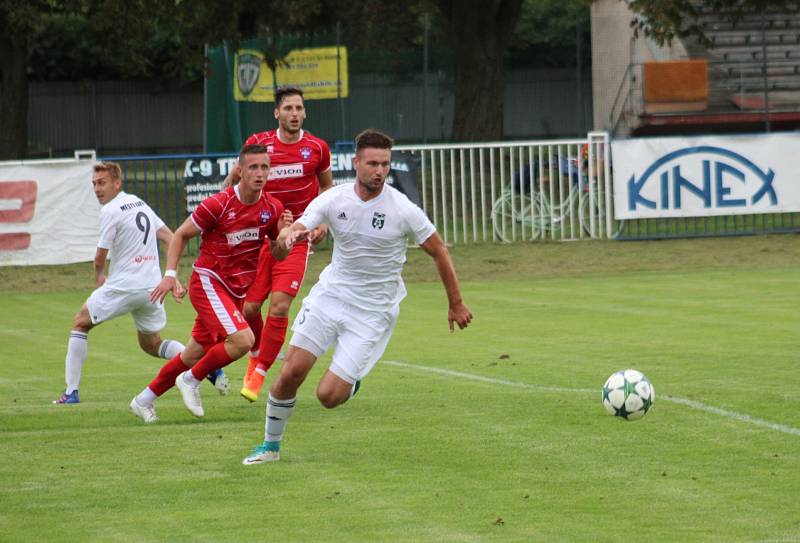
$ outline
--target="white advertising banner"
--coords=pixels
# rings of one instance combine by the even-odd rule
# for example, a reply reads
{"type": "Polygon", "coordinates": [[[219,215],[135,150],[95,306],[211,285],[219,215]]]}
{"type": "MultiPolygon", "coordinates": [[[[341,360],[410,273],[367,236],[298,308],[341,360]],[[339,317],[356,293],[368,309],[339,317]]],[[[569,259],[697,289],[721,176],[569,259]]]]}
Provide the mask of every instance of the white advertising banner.
{"type": "Polygon", "coordinates": [[[800,153],[800,133],[777,133],[761,135],[631,139],[612,142],[613,179],[615,219],[628,219],[678,217],[696,217],[726,215],[793,212],[800,212],[800,169],[796,166],[800,153]]]}
{"type": "Polygon", "coordinates": [[[101,207],[93,191],[91,180],[94,160],[56,160],[52,161],[0,162],[0,265],[21,265],[62,264],[93,260],[99,236],[99,216],[101,207]]]}

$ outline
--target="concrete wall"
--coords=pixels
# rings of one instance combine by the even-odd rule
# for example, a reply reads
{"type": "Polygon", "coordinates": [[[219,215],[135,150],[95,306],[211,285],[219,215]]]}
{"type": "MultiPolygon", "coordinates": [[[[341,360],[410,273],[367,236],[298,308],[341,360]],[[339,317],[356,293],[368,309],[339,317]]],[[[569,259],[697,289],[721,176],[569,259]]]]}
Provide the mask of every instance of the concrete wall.
{"type": "Polygon", "coordinates": [[[619,100],[613,117],[617,115],[621,103],[635,87],[631,88],[630,79],[625,76],[629,66],[634,73],[645,62],[688,58],[684,45],[678,40],[674,40],[672,44],[662,47],[641,35],[635,39],[633,29],[630,24],[635,16],[624,0],[594,0],[591,5],[592,79],[593,111],[593,129],[611,131],[616,118],[610,119],[615,99],[619,100]]]}

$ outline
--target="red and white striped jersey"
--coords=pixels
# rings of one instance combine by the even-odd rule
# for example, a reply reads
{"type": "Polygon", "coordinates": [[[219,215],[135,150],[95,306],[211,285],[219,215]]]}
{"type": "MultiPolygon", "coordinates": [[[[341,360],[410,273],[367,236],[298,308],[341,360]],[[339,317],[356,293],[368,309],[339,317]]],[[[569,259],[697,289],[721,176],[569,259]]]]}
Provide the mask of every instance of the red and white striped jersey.
{"type": "Polygon", "coordinates": [[[252,134],[246,141],[245,145],[258,144],[266,146],[270,159],[270,173],[265,188],[270,194],[280,200],[296,219],[302,214],[309,202],[319,194],[318,174],[328,171],[331,167],[331,157],[329,147],[325,141],[301,130],[300,139],[294,143],[284,143],[279,139],[280,129],[252,134]]]}
{"type": "Polygon", "coordinates": [[[222,282],[231,294],[239,298],[244,297],[248,288],[255,278],[259,253],[265,238],[276,239],[278,234],[278,220],[284,209],[283,203],[263,191],[258,201],[252,204],[244,204],[239,197],[239,187],[235,186],[204,199],[190,217],[192,221],[202,232],[200,253],[193,266],[198,274],[211,276],[222,282]]]}

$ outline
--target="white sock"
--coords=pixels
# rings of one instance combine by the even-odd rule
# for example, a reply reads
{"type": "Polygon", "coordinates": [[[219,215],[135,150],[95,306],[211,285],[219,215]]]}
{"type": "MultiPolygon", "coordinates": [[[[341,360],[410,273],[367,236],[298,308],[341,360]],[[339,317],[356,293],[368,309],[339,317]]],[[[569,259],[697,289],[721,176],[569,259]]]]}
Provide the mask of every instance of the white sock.
{"type": "Polygon", "coordinates": [[[66,392],[68,394],[78,389],[80,381],[83,364],[87,356],[88,350],[88,334],[83,332],[73,330],[70,334],[65,362],[66,392]]]}
{"type": "Polygon", "coordinates": [[[158,397],[149,387],[145,387],[145,389],[137,395],[135,399],[139,405],[144,406],[152,406],[157,398],[158,397]]]}
{"type": "Polygon", "coordinates": [[[297,397],[286,400],[275,399],[270,393],[267,404],[265,430],[265,441],[275,441],[280,442],[284,433],[286,423],[291,416],[294,410],[297,397]]]}
{"type": "Polygon", "coordinates": [[[158,350],[159,357],[165,359],[170,360],[180,353],[185,349],[185,346],[181,343],[175,340],[163,340],[160,344],[158,350]]]}

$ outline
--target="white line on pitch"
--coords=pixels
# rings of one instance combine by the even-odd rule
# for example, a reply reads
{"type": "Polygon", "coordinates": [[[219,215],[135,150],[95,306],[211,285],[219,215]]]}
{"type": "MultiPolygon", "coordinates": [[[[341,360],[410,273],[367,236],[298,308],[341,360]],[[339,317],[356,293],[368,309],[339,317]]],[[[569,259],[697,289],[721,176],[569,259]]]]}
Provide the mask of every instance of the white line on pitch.
{"type": "MultiPolygon", "coordinates": [[[[384,360],[380,363],[397,367],[406,368],[414,370],[487,383],[525,389],[549,392],[566,392],[595,393],[599,390],[583,388],[574,388],[543,386],[514,381],[499,379],[445,369],[406,363],[397,361],[384,360]]],[[[657,399],[683,405],[698,410],[787,434],[800,436],[800,429],[790,426],[771,422],[766,420],[708,405],[697,401],[679,397],[665,395],[661,395],[657,399]]]]}

